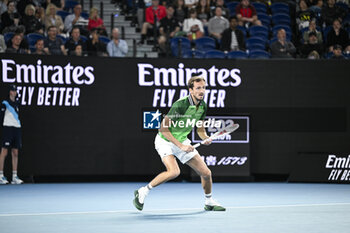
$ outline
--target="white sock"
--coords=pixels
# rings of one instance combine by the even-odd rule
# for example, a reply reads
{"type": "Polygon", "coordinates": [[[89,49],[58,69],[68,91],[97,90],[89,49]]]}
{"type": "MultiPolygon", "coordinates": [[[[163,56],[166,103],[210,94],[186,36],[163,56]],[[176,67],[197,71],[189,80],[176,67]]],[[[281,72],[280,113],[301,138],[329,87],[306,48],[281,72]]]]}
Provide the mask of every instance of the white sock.
{"type": "Polygon", "coordinates": [[[12,175],[13,178],[17,177],[17,171],[13,171],[12,173],[13,177],[12,175]]]}
{"type": "Polygon", "coordinates": [[[4,177],[3,176],[3,171],[0,171],[0,178],[4,177]]]}
{"type": "Polygon", "coordinates": [[[149,190],[150,190],[154,187],[150,184],[146,185],[148,186],[144,186],[149,190]]]}
{"type": "Polygon", "coordinates": [[[205,198],[207,199],[211,199],[212,197],[212,193],[208,193],[210,194],[205,194],[205,198]]]}

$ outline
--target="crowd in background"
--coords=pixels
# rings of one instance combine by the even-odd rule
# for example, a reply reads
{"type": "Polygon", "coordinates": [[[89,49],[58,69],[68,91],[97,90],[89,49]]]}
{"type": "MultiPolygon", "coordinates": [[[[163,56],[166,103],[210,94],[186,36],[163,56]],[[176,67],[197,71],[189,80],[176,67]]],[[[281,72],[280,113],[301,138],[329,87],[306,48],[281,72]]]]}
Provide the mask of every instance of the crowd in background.
{"type": "MultiPolygon", "coordinates": [[[[337,58],[342,59],[350,56],[349,30],[350,26],[349,0],[254,0],[228,1],[224,0],[140,0],[134,1],[118,0],[114,3],[122,6],[123,14],[132,14],[134,18],[133,24],[138,27],[141,35],[138,45],[149,43],[154,45],[160,56],[177,56],[173,43],[179,41],[175,38],[186,38],[190,43],[189,47],[180,48],[183,54],[188,50],[193,54],[209,48],[213,50],[219,50],[226,54],[236,51],[242,52],[248,56],[256,51],[261,51],[274,58],[337,58]],[[282,9],[275,11],[272,6],[277,2],[283,2],[287,7],[287,12],[282,9]],[[210,38],[214,45],[208,43],[200,48],[199,38],[210,38]],[[282,21],[275,21],[277,16],[282,17],[282,21]]],[[[0,0],[1,23],[0,52],[68,55],[85,56],[109,56],[124,57],[128,52],[128,46],[125,40],[121,39],[119,28],[114,28],[109,38],[103,21],[99,16],[98,9],[94,7],[87,13],[82,12],[82,7],[79,3],[68,9],[65,0],[0,0]],[[62,18],[57,12],[66,11],[71,12],[62,18]]]]}

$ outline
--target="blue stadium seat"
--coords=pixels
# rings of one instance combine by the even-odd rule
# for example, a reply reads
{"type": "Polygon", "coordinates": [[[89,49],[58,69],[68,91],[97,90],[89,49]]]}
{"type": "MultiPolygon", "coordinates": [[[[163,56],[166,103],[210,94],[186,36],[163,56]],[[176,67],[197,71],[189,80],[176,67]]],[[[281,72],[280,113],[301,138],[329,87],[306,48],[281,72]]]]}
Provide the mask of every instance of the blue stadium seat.
{"type": "Polygon", "coordinates": [[[209,50],[211,51],[207,51],[205,54],[205,58],[217,58],[222,59],[226,58],[226,54],[224,52],[217,50],[209,50]]]}
{"type": "Polygon", "coordinates": [[[237,5],[240,3],[238,2],[230,2],[226,4],[227,7],[230,11],[230,16],[236,15],[236,10],[235,12],[237,5]]]}
{"type": "Polygon", "coordinates": [[[79,2],[74,0],[67,0],[65,1],[65,5],[64,9],[68,11],[72,11],[73,9],[79,2]]]}
{"type": "Polygon", "coordinates": [[[183,54],[183,58],[204,58],[205,52],[197,50],[188,50],[184,53],[186,54],[183,54]]]}
{"type": "Polygon", "coordinates": [[[248,58],[248,54],[246,52],[242,51],[232,51],[227,54],[228,59],[246,59],[248,58]]]}
{"type": "Polygon", "coordinates": [[[281,13],[284,13],[289,15],[289,13],[290,13],[288,4],[279,2],[275,2],[277,3],[273,3],[270,7],[272,14],[273,15],[281,13]]]}
{"type": "Polygon", "coordinates": [[[172,38],[170,43],[171,45],[171,49],[173,56],[178,57],[179,50],[181,50],[181,53],[184,54],[185,54],[185,51],[190,50],[191,50],[191,43],[189,39],[184,37],[176,37],[172,38]]]}
{"type": "Polygon", "coordinates": [[[245,39],[247,36],[247,31],[246,27],[238,25],[237,26],[236,28],[242,31],[245,39]]]}
{"type": "Polygon", "coordinates": [[[85,18],[83,19],[88,19],[89,17],[89,13],[85,12],[81,12],[81,17],[85,18]]]}
{"type": "Polygon", "coordinates": [[[61,41],[65,44],[68,39],[69,38],[67,38],[63,36],[58,34],[56,37],[61,39],[61,41]]]}
{"type": "Polygon", "coordinates": [[[67,17],[70,13],[66,11],[62,11],[60,10],[55,13],[60,16],[61,16],[61,17],[64,23],[65,17],[66,19],[66,15],[67,17]]]}
{"type": "Polygon", "coordinates": [[[250,49],[257,48],[262,48],[260,49],[264,50],[266,45],[266,41],[264,39],[257,37],[251,37],[246,40],[246,45],[247,49],[252,50],[250,49]]]}
{"type": "Polygon", "coordinates": [[[269,15],[262,13],[257,13],[258,18],[262,23],[264,25],[268,27],[270,26],[271,22],[271,17],[269,15]]]}
{"type": "Polygon", "coordinates": [[[345,10],[347,11],[345,12],[349,12],[349,7],[346,3],[342,2],[336,2],[335,4],[340,7],[344,9],[345,10]]]}
{"type": "Polygon", "coordinates": [[[11,39],[12,39],[13,35],[14,37],[14,32],[8,32],[4,34],[4,39],[6,43],[11,39]]]}
{"type": "Polygon", "coordinates": [[[254,51],[250,51],[249,56],[249,58],[258,59],[269,59],[271,57],[270,53],[267,52],[263,50],[252,50],[254,51]]]}
{"type": "Polygon", "coordinates": [[[110,40],[108,37],[104,36],[99,36],[99,40],[105,44],[107,44],[111,41],[110,40]]]}
{"type": "Polygon", "coordinates": [[[323,37],[324,43],[327,42],[327,35],[329,32],[330,31],[331,31],[333,27],[332,26],[328,26],[324,28],[323,31],[323,37]]]}
{"type": "Polygon", "coordinates": [[[272,21],[273,25],[290,25],[291,20],[289,15],[287,14],[279,13],[281,14],[278,14],[272,15],[272,21]]]}
{"type": "Polygon", "coordinates": [[[264,26],[251,26],[249,29],[249,35],[251,36],[258,37],[262,37],[267,39],[268,37],[269,31],[268,27],[264,26]]]}
{"type": "Polygon", "coordinates": [[[212,50],[216,48],[216,43],[214,39],[210,37],[202,37],[195,40],[194,39],[195,46],[197,50],[205,51],[212,50]]]}
{"type": "Polygon", "coordinates": [[[30,33],[28,34],[27,35],[27,39],[28,43],[30,46],[34,46],[35,45],[37,40],[40,39],[44,39],[44,36],[40,34],[36,33],[30,33]]]}
{"type": "Polygon", "coordinates": [[[252,4],[255,8],[257,13],[265,13],[266,15],[267,11],[267,6],[263,3],[257,2],[253,2],[252,4]]]}
{"type": "Polygon", "coordinates": [[[82,35],[80,35],[80,37],[85,43],[88,39],[86,36],[82,35]]]}

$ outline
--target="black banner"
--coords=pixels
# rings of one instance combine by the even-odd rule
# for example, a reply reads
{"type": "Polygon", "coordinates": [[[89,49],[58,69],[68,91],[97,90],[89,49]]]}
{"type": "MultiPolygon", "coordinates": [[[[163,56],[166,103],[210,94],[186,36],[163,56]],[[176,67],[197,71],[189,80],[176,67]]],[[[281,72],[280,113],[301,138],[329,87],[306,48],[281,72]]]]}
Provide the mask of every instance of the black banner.
{"type": "Polygon", "coordinates": [[[317,182],[340,183],[350,183],[350,155],[343,153],[304,153],[300,153],[296,160],[289,178],[289,181],[300,182],[317,182]]]}
{"type": "MultiPolygon", "coordinates": [[[[207,79],[206,101],[209,106],[207,116],[234,116],[241,115],[250,117],[250,166],[253,174],[289,174],[295,157],[299,151],[350,151],[348,127],[348,118],[350,93],[348,89],[350,82],[348,75],[350,68],[348,61],[300,61],[214,60],[144,59],[43,56],[27,55],[10,55],[2,54],[0,71],[2,75],[0,86],[1,99],[7,98],[9,84],[18,84],[22,107],[20,114],[23,127],[23,147],[20,160],[20,171],[25,174],[42,175],[153,175],[165,169],[154,148],[155,130],[143,130],[143,110],[148,109],[166,113],[174,101],[188,94],[186,83],[192,74],[199,73],[207,79]]],[[[235,157],[231,150],[236,146],[233,142],[221,145],[215,143],[222,157],[235,157]]],[[[248,174],[232,168],[230,175],[248,174]]],[[[214,155],[203,151],[203,156],[214,155]]]]}

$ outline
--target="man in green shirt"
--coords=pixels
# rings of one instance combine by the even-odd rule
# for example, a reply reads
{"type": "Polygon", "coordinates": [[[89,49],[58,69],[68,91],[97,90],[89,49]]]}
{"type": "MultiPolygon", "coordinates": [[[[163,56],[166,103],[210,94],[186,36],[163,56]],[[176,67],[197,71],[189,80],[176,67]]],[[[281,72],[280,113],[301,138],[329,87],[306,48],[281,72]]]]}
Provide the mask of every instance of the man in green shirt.
{"type": "Polygon", "coordinates": [[[136,208],[141,211],[143,208],[145,198],[152,188],[175,178],[181,173],[176,158],[178,158],[184,164],[189,166],[200,175],[205,195],[205,210],[212,211],[225,211],[225,208],[223,207],[212,198],[211,189],[212,191],[212,181],[211,172],[195,148],[191,145],[191,141],[187,137],[195,125],[197,126],[197,133],[202,140],[206,140],[204,144],[208,145],[212,142],[202,124],[198,124],[198,121],[204,121],[206,115],[207,107],[206,103],[203,101],[206,85],[204,78],[195,76],[189,80],[188,84],[190,95],[180,99],[175,102],[169,112],[164,118],[159,131],[155,139],[155,147],[162,160],[167,170],[159,174],[147,185],[139,189],[134,192],[135,198],[133,202],[136,208]]]}

